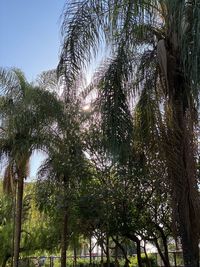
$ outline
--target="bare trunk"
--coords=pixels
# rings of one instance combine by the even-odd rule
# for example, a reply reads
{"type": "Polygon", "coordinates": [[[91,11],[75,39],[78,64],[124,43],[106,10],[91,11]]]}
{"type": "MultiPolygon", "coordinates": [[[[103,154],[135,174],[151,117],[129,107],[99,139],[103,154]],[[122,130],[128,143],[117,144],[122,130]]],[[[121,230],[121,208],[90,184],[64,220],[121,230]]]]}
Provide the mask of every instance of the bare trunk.
{"type": "Polygon", "coordinates": [[[146,265],[147,267],[151,267],[151,262],[149,260],[148,253],[147,255],[145,240],[144,243],[144,250],[146,261],[146,265]]]}
{"type": "Polygon", "coordinates": [[[74,238],[74,266],[76,267],[77,265],[77,253],[76,242],[76,238],[74,238]]]}
{"type": "Polygon", "coordinates": [[[68,243],[68,236],[67,238],[68,234],[68,211],[66,207],[63,214],[62,228],[61,239],[61,267],[66,267],[66,254],[68,243]]]}
{"type": "Polygon", "coordinates": [[[165,235],[164,234],[163,232],[162,239],[163,245],[165,258],[168,263],[168,266],[170,266],[169,255],[168,250],[167,239],[165,235]]]}
{"type": "MultiPolygon", "coordinates": [[[[116,242],[119,242],[119,239],[117,235],[116,237],[115,248],[115,266],[118,267],[119,266],[118,255],[118,244],[116,242]]],[[[114,242],[114,239],[113,240],[114,242]]]]}
{"type": "Polygon", "coordinates": [[[176,254],[176,252],[173,252],[174,263],[174,267],[177,267],[176,254]]]}
{"type": "Polygon", "coordinates": [[[14,236],[13,261],[13,267],[18,267],[19,262],[20,244],[21,234],[22,216],[23,195],[24,181],[23,177],[19,174],[18,177],[19,177],[17,183],[17,194],[16,203],[15,222],[14,236]]]}
{"type": "Polygon", "coordinates": [[[126,236],[131,240],[136,243],[137,256],[138,266],[138,267],[142,267],[143,266],[142,261],[141,254],[141,250],[140,241],[138,237],[134,235],[127,234],[126,236]]]}
{"type": "Polygon", "coordinates": [[[107,267],[111,266],[110,265],[110,258],[109,243],[109,236],[107,232],[106,234],[106,253],[107,263],[107,267]]]}
{"type": "Polygon", "coordinates": [[[103,245],[102,243],[101,250],[101,267],[103,266],[103,261],[105,260],[103,258],[104,254],[103,245]]]}
{"type": "Polygon", "coordinates": [[[190,99],[189,89],[183,75],[181,74],[178,61],[173,60],[168,57],[168,73],[169,95],[169,108],[171,112],[168,123],[168,141],[170,157],[167,154],[168,160],[168,168],[171,185],[174,214],[177,222],[178,231],[181,238],[183,253],[185,267],[199,267],[199,250],[198,246],[199,240],[199,199],[196,175],[195,151],[194,136],[193,113],[194,111],[192,107],[194,105],[190,99]]]}
{"type": "MultiPolygon", "coordinates": [[[[168,251],[167,236],[165,234],[164,230],[157,224],[155,224],[156,229],[160,232],[161,239],[163,247],[164,252],[162,252],[164,260],[164,263],[166,267],[169,267],[170,266],[169,255],[168,251]]],[[[161,252],[161,249],[160,250],[161,252]]]]}
{"type": "Polygon", "coordinates": [[[179,125],[179,129],[181,129],[181,134],[177,133],[180,135],[177,146],[178,154],[176,159],[181,165],[181,169],[176,169],[176,174],[173,173],[171,177],[172,183],[172,192],[173,200],[175,207],[175,215],[177,219],[179,232],[181,238],[183,253],[185,267],[199,267],[199,252],[198,245],[199,241],[198,210],[199,208],[197,204],[198,202],[198,193],[197,184],[195,180],[195,167],[193,161],[194,161],[194,157],[192,149],[191,150],[192,145],[188,139],[188,134],[186,130],[187,125],[184,122],[184,114],[179,114],[180,106],[179,108],[180,103],[175,103],[174,107],[175,111],[175,120],[179,125]]]}
{"type": "Polygon", "coordinates": [[[157,239],[154,240],[154,241],[159,254],[163,263],[165,267],[170,267],[169,259],[165,257],[165,255],[162,250],[159,244],[157,239]]]}
{"type": "Polygon", "coordinates": [[[141,251],[140,240],[138,239],[134,242],[136,242],[137,252],[137,256],[138,266],[141,267],[143,266],[141,256],[141,251]]]}
{"type": "Polygon", "coordinates": [[[8,260],[8,259],[12,256],[7,254],[4,258],[2,263],[2,267],[6,267],[6,264],[8,260]]]}
{"type": "Polygon", "coordinates": [[[90,263],[90,267],[92,264],[92,236],[90,236],[89,241],[89,253],[90,263]]]}
{"type": "MultiPolygon", "coordinates": [[[[116,240],[113,236],[112,238],[115,243],[117,248],[121,248],[120,249],[123,254],[125,261],[125,266],[128,266],[130,262],[127,256],[127,252],[125,248],[123,246],[119,241],[117,237],[116,240]]],[[[118,264],[119,266],[119,261],[118,264]]]]}

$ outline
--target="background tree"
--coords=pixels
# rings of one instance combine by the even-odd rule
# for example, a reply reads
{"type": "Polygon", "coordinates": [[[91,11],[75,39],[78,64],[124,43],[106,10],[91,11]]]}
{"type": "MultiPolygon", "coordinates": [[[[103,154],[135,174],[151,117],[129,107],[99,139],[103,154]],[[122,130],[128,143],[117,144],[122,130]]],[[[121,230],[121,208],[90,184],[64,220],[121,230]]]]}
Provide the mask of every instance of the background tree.
{"type": "Polygon", "coordinates": [[[6,191],[16,191],[15,221],[15,224],[13,256],[13,263],[14,267],[18,267],[18,262],[20,250],[21,229],[22,221],[22,209],[23,201],[24,181],[28,175],[29,165],[29,160],[32,153],[35,149],[41,149],[45,147],[45,134],[44,130],[55,122],[56,116],[61,114],[61,106],[56,97],[49,93],[36,87],[31,86],[26,80],[22,72],[18,70],[11,70],[2,82],[1,85],[2,93],[0,101],[1,126],[0,139],[0,155],[3,160],[7,160],[7,165],[4,176],[4,187],[6,191]],[[9,80],[11,76],[13,80],[9,80]]]}
{"type": "MultiPolygon", "coordinates": [[[[47,152],[49,156],[42,166],[39,173],[38,194],[39,198],[41,192],[40,185],[44,184],[43,180],[49,180],[52,184],[51,189],[48,193],[48,187],[46,192],[49,197],[55,199],[58,211],[56,213],[59,217],[61,237],[60,243],[61,249],[61,266],[66,267],[66,251],[69,244],[70,230],[70,215],[73,209],[73,203],[75,201],[81,181],[87,173],[87,166],[84,154],[83,155],[80,131],[80,125],[81,121],[79,115],[78,106],[67,104],[65,110],[56,127],[49,134],[51,141],[49,144],[47,152]],[[59,189],[59,198],[54,195],[58,194],[59,189]]],[[[45,198],[46,200],[46,193],[45,198]]]]}

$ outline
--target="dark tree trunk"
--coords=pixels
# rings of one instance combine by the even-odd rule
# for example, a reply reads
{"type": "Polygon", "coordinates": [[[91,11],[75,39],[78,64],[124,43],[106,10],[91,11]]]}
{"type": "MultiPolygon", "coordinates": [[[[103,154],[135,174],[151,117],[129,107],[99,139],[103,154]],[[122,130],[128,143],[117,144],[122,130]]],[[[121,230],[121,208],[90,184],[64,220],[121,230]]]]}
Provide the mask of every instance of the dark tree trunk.
{"type": "Polygon", "coordinates": [[[169,259],[165,257],[165,254],[163,253],[161,248],[159,244],[157,239],[155,239],[154,242],[158,251],[159,254],[162,260],[165,267],[170,267],[169,259]]]}
{"type": "Polygon", "coordinates": [[[92,237],[90,234],[89,243],[89,253],[90,267],[92,264],[92,237]]]}
{"type": "Polygon", "coordinates": [[[6,264],[8,260],[11,256],[12,255],[7,254],[4,258],[2,263],[2,267],[6,267],[6,264]]]}
{"type": "Polygon", "coordinates": [[[77,265],[77,251],[76,242],[76,238],[74,238],[74,266],[76,267],[77,265]]]}
{"type": "Polygon", "coordinates": [[[66,207],[63,214],[62,226],[61,241],[61,267],[66,267],[66,255],[68,243],[68,211],[67,207],[66,207]]]}
{"type": "Polygon", "coordinates": [[[109,243],[109,236],[107,232],[106,235],[106,255],[107,263],[107,267],[110,267],[110,258],[109,243]]]}
{"type": "Polygon", "coordinates": [[[173,207],[175,217],[177,222],[178,230],[182,243],[183,255],[185,267],[199,267],[199,250],[198,246],[199,240],[199,199],[196,175],[195,151],[194,136],[194,127],[193,123],[194,119],[194,112],[192,98],[190,91],[186,82],[177,56],[178,52],[168,51],[168,95],[169,99],[168,104],[169,109],[168,120],[168,149],[167,161],[172,193],[173,207]]]}
{"type": "Polygon", "coordinates": [[[176,254],[176,252],[173,252],[174,263],[174,267],[177,267],[176,254]]]}
{"type": "Polygon", "coordinates": [[[162,235],[162,240],[164,251],[165,258],[168,264],[169,267],[170,265],[169,257],[168,248],[167,239],[165,235],[164,236],[164,231],[162,235]]]}
{"type": "Polygon", "coordinates": [[[141,251],[140,241],[137,237],[135,240],[137,241],[135,241],[136,243],[137,253],[138,267],[142,267],[144,265],[142,264],[141,251]]]}
{"type": "Polygon", "coordinates": [[[20,244],[21,235],[22,217],[23,198],[23,196],[24,180],[22,175],[20,173],[18,174],[17,189],[16,205],[15,218],[15,224],[14,235],[14,239],[13,258],[13,267],[18,267],[19,262],[20,244]]]}
{"type": "Polygon", "coordinates": [[[103,267],[103,261],[104,251],[103,247],[103,243],[102,241],[101,248],[101,267],[103,267]]]}
{"type": "Polygon", "coordinates": [[[146,265],[147,267],[151,267],[151,262],[149,260],[148,253],[147,255],[145,240],[144,243],[144,250],[146,261],[146,265]]]}
{"type": "MultiPolygon", "coordinates": [[[[170,266],[169,255],[168,251],[167,236],[165,234],[164,230],[157,224],[155,224],[156,229],[160,232],[161,239],[164,251],[165,252],[161,254],[163,254],[164,262],[165,266],[168,267],[170,266]]],[[[158,245],[158,242],[157,243],[158,245]]],[[[161,249],[160,250],[161,252],[161,249]]]]}
{"type": "MultiPolygon", "coordinates": [[[[115,244],[115,267],[118,267],[119,266],[118,255],[118,246],[115,242],[116,246],[115,244]]],[[[116,236],[116,239],[118,243],[118,236],[116,236]]],[[[113,239],[113,241],[114,241],[114,240],[113,239]]]]}
{"type": "Polygon", "coordinates": [[[141,255],[141,250],[140,241],[137,236],[130,234],[125,235],[131,240],[136,243],[137,257],[138,263],[138,267],[143,267],[141,255]]]}
{"type": "MultiPolygon", "coordinates": [[[[120,248],[120,249],[123,254],[125,261],[125,266],[128,266],[130,262],[127,256],[127,252],[125,248],[123,246],[119,241],[118,238],[116,238],[112,237],[113,240],[118,248],[120,248]]],[[[118,264],[119,266],[119,261],[118,264]]]]}

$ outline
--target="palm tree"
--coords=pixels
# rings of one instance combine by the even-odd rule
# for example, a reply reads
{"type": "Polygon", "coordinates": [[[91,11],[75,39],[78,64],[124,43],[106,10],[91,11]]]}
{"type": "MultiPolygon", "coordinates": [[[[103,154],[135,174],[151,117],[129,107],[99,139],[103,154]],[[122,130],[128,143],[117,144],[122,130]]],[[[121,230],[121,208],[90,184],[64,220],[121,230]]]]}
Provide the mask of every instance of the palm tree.
{"type": "Polygon", "coordinates": [[[154,0],[118,1],[81,0],[77,1],[68,1],[63,15],[63,44],[58,71],[65,76],[67,88],[66,92],[70,91],[79,74],[84,67],[105,44],[111,51],[109,59],[105,61],[104,66],[95,82],[95,87],[99,88],[103,123],[103,128],[112,150],[118,148],[118,151],[112,151],[116,154],[123,152],[123,158],[128,150],[128,144],[132,137],[132,125],[130,117],[129,103],[132,93],[145,91],[155,95],[159,98],[159,105],[163,109],[166,129],[163,134],[162,140],[168,172],[168,177],[171,188],[171,192],[174,214],[181,239],[185,266],[199,266],[199,200],[195,156],[197,145],[195,138],[195,132],[199,89],[200,49],[199,29],[200,25],[199,13],[200,9],[199,1],[191,0],[186,1],[176,0],[154,0]]]}
{"type": "Polygon", "coordinates": [[[70,211],[73,206],[73,200],[76,195],[79,186],[82,178],[84,178],[84,173],[86,169],[86,161],[82,149],[82,145],[80,127],[80,122],[81,122],[78,110],[76,104],[72,105],[68,103],[63,114],[58,123],[56,128],[49,132],[49,137],[52,141],[47,148],[48,157],[42,165],[38,174],[39,178],[37,187],[40,195],[41,185],[45,185],[46,182],[53,184],[54,190],[45,194],[45,203],[46,201],[46,194],[51,199],[53,194],[57,194],[59,191],[59,199],[56,204],[57,205],[58,219],[60,223],[60,233],[61,241],[60,239],[61,257],[61,267],[66,267],[66,253],[69,242],[70,233],[69,232],[70,218],[70,211]]]}
{"type": "Polygon", "coordinates": [[[45,134],[48,128],[54,124],[56,120],[56,116],[60,117],[62,108],[56,97],[48,92],[32,86],[27,82],[22,72],[18,70],[1,70],[1,87],[2,91],[0,101],[1,126],[0,137],[0,156],[7,164],[4,177],[4,190],[9,191],[16,190],[15,224],[14,233],[13,258],[13,266],[17,267],[18,265],[20,249],[20,244],[22,221],[22,213],[23,197],[24,181],[28,175],[28,167],[31,154],[36,149],[43,149],[48,141],[46,139],[45,134]]]}

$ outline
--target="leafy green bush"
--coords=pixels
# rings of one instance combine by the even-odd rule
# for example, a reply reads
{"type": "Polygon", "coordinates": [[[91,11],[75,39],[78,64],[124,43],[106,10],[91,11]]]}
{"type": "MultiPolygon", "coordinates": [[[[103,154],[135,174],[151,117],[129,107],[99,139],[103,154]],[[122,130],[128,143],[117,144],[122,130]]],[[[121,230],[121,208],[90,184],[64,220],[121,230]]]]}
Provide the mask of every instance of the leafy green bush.
{"type": "MultiPolygon", "coordinates": [[[[157,267],[157,264],[155,255],[151,255],[153,254],[149,255],[148,256],[149,262],[151,266],[152,267],[157,267]]],[[[130,262],[130,265],[128,266],[133,267],[137,267],[138,265],[137,256],[134,256],[129,258],[130,262]]],[[[141,256],[143,265],[144,267],[148,266],[147,264],[147,260],[145,254],[142,254],[141,256]]]]}

